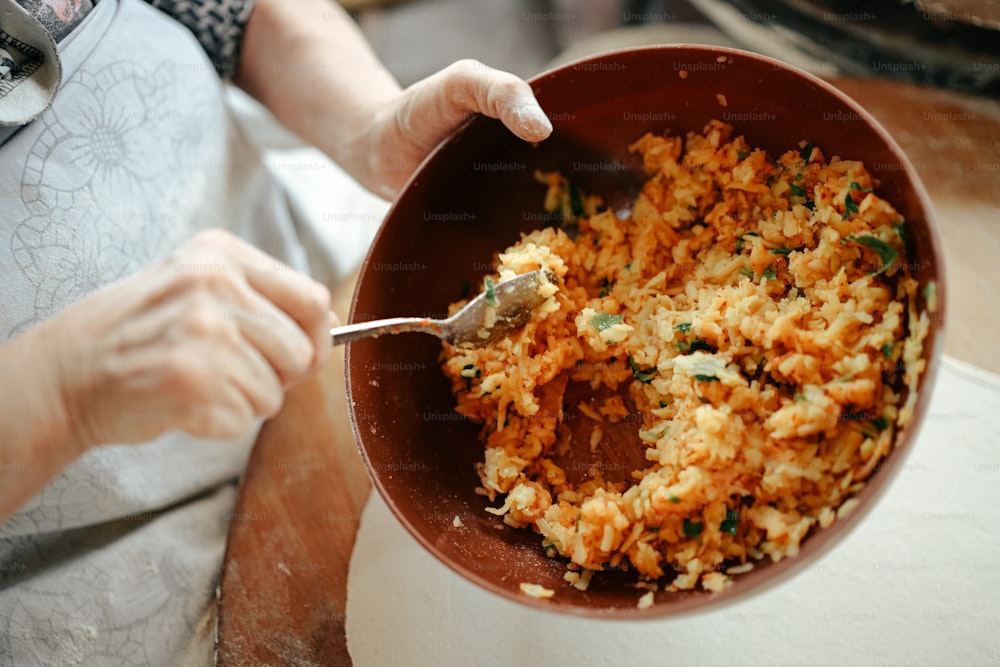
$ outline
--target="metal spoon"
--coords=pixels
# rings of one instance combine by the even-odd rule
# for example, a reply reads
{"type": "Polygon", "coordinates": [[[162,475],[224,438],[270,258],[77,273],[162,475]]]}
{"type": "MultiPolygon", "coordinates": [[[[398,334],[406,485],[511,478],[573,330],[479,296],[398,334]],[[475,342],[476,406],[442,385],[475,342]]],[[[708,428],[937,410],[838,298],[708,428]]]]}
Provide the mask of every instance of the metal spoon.
{"type": "Polygon", "coordinates": [[[547,298],[539,293],[539,287],[553,277],[547,271],[538,270],[506,280],[489,287],[448,319],[437,319],[413,317],[398,317],[351,324],[332,328],[330,332],[334,346],[365,338],[413,331],[432,334],[456,346],[483,347],[514,333],[525,325],[534,311],[547,298]],[[487,310],[491,306],[496,310],[496,322],[489,328],[484,327],[487,310]]]}

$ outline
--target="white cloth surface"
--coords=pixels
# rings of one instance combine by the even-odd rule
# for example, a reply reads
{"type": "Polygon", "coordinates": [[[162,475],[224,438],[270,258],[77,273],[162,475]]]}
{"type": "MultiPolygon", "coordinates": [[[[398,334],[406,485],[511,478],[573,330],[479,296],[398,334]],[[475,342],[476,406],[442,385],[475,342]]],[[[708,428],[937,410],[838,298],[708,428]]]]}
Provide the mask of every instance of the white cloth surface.
{"type": "Polygon", "coordinates": [[[813,565],[760,596],[695,615],[656,621],[620,622],[581,619],[522,606],[482,590],[436,561],[398,523],[378,494],[373,492],[364,512],[352,559],[348,586],[347,635],[349,649],[356,667],[468,665],[584,666],[595,665],[1000,665],[1000,532],[1000,377],[945,357],[932,396],[927,417],[900,472],[879,503],[841,543],[813,565]]]}

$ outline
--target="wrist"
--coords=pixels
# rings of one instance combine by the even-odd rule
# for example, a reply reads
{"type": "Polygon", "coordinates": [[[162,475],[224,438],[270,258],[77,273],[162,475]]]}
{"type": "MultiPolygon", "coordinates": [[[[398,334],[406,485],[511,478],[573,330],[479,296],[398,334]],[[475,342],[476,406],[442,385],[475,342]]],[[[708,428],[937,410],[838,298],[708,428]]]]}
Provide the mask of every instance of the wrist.
{"type": "Polygon", "coordinates": [[[0,384],[0,402],[4,407],[5,418],[0,421],[0,523],[38,492],[63,469],[85,452],[83,441],[77,436],[76,415],[68,408],[60,390],[55,350],[50,347],[49,327],[42,323],[0,347],[0,368],[17,370],[8,373],[17,380],[0,384]]]}
{"type": "Polygon", "coordinates": [[[384,105],[367,113],[364,123],[356,125],[351,132],[329,133],[318,147],[361,185],[377,195],[390,198],[392,193],[386,192],[385,187],[388,183],[385,176],[403,164],[401,147],[405,146],[405,138],[398,128],[393,110],[398,102],[394,100],[387,100],[384,105]]]}
{"type": "Polygon", "coordinates": [[[37,369],[31,388],[34,404],[42,407],[43,414],[38,418],[39,447],[44,447],[52,456],[69,461],[76,459],[88,450],[93,443],[86,437],[85,414],[81,408],[81,397],[86,390],[72,379],[80,375],[74,365],[83,362],[83,350],[74,350],[64,331],[65,327],[54,321],[45,321],[36,326],[32,338],[25,338],[23,354],[29,361],[30,367],[37,369]]]}

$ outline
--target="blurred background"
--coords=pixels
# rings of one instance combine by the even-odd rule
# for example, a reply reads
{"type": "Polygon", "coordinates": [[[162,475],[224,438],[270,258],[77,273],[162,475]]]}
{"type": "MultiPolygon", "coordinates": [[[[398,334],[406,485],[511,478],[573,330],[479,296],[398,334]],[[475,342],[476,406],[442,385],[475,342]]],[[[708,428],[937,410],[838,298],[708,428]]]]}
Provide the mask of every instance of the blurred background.
{"type": "Polygon", "coordinates": [[[1000,99],[1000,0],[921,0],[872,2],[859,0],[342,0],[342,4],[352,13],[387,66],[405,86],[458,59],[468,56],[528,78],[557,63],[613,48],[654,43],[697,43],[735,46],[782,59],[819,75],[887,78],[929,84],[1000,99]]]}

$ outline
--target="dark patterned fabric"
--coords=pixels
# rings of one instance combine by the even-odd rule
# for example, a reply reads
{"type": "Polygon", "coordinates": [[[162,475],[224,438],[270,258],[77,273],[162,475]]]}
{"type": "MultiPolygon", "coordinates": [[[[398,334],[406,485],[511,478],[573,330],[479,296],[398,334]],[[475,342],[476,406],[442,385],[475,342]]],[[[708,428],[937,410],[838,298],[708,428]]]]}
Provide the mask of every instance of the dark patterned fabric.
{"type": "Polygon", "coordinates": [[[229,80],[235,75],[238,63],[240,46],[245,29],[254,4],[254,0],[147,0],[148,3],[172,17],[189,29],[196,37],[208,55],[220,76],[229,80]]]}
{"type": "MultiPolygon", "coordinates": [[[[145,0],[150,4],[173,18],[190,30],[202,46],[220,76],[229,80],[236,73],[241,42],[246,25],[254,5],[254,0],[145,0]]],[[[70,33],[73,29],[93,7],[92,0],[16,0],[41,22],[57,42],[70,33]]]]}
{"type": "Polygon", "coordinates": [[[18,0],[18,3],[37,19],[45,28],[56,42],[60,41],[76,27],[93,7],[92,0],[18,0]]]}

